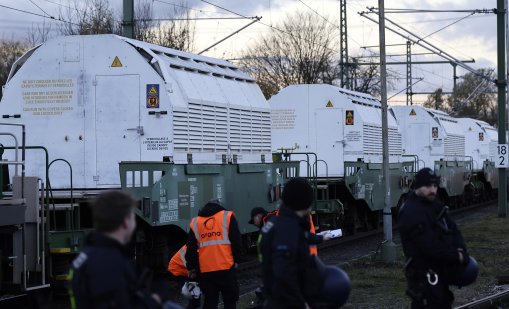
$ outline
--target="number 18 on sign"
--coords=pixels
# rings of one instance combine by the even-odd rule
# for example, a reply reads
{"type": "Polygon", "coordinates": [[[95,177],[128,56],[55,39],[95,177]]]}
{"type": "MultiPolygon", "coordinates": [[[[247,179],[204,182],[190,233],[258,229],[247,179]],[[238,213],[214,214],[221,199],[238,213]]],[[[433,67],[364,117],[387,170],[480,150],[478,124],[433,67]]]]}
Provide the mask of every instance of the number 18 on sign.
{"type": "Polygon", "coordinates": [[[495,167],[498,168],[505,168],[509,167],[509,148],[508,144],[498,144],[497,147],[497,157],[495,161],[495,167]]]}

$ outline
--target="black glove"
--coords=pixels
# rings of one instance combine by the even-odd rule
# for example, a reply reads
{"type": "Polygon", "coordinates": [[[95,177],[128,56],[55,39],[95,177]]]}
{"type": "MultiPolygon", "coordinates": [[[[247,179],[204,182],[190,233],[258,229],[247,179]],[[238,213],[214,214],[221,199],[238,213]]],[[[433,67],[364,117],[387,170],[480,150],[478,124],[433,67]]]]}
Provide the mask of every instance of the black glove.
{"type": "Polygon", "coordinates": [[[459,248],[458,251],[462,256],[462,259],[460,260],[460,264],[465,267],[468,265],[470,259],[468,254],[466,250],[467,249],[459,248]]]}

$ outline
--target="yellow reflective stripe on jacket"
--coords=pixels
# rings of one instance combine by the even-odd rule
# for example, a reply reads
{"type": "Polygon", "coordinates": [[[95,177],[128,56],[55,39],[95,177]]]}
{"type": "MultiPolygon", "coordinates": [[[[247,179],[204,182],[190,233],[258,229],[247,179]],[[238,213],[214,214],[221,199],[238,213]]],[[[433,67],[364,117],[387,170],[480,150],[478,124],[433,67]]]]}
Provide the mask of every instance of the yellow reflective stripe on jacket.
{"type": "Polygon", "coordinates": [[[74,273],[74,269],[70,269],[68,276],[69,280],[69,291],[70,305],[71,309],[77,309],[76,302],[72,286],[72,281],[74,273]]]}

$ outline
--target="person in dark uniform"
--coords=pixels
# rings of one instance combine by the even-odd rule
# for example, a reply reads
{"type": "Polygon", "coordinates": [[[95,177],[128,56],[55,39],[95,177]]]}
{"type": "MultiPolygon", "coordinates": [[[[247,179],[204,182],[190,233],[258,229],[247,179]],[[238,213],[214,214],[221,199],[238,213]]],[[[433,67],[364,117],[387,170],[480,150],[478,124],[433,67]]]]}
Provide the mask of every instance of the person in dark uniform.
{"type": "Polygon", "coordinates": [[[191,220],[185,257],[187,262],[186,266],[189,272],[189,277],[198,281],[204,296],[204,309],[217,309],[219,298],[221,292],[225,309],[235,308],[239,297],[239,289],[236,274],[236,269],[241,257],[241,235],[237,221],[232,211],[225,210],[217,200],[211,200],[199,211],[198,216],[191,220]]]}
{"type": "Polygon", "coordinates": [[[449,289],[453,277],[464,270],[469,262],[466,246],[463,237],[456,224],[447,213],[447,207],[436,198],[440,179],[430,168],[424,168],[416,173],[414,184],[414,191],[409,194],[408,198],[400,210],[398,217],[398,224],[403,250],[407,260],[405,267],[405,274],[408,284],[406,293],[411,299],[411,308],[451,308],[454,298],[453,294],[449,289]]]}
{"type": "MultiPolygon", "coordinates": [[[[98,196],[92,206],[92,215],[96,230],[87,236],[84,249],[72,262],[70,273],[71,283],[69,294],[72,308],[160,308],[163,302],[166,286],[162,283],[160,293],[150,292],[147,288],[147,284],[137,276],[127,245],[130,241],[136,226],[134,210],[136,202],[130,195],[121,191],[108,191],[98,196]]],[[[180,308],[182,307],[168,303],[166,308],[180,308]]]]}
{"type": "Polygon", "coordinates": [[[312,188],[304,178],[291,178],[285,186],[282,195],[283,203],[280,208],[279,215],[271,217],[262,228],[259,239],[259,250],[262,267],[262,277],[264,289],[265,301],[264,308],[309,308],[304,292],[307,288],[307,283],[305,279],[305,270],[313,263],[309,248],[309,244],[306,238],[306,233],[309,229],[309,209],[313,200],[312,188]]]}
{"type": "MultiPolygon", "coordinates": [[[[306,237],[308,242],[310,246],[310,253],[313,255],[317,255],[317,245],[323,243],[321,242],[326,241],[331,238],[329,234],[323,235],[317,235],[311,214],[309,214],[309,222],[305,223],[307,227],[306,237]]],[[[276,216],[280,214],[280,209],[269,212],[262,207],[256,207],[251,210],[251,218],[247,223],[257,226],[260,230],[263,226],[272,216],[276,216]]]]}
{"type": "Polygon", "coordinates": [[[276,211],[270,212],[269,212],[262,207],[256,207],[251,210],[251,217],[248,223],[253,225],[260,229],[268,219],[269,217],[273,215],[278,215],[274,212],[276,211]]]}

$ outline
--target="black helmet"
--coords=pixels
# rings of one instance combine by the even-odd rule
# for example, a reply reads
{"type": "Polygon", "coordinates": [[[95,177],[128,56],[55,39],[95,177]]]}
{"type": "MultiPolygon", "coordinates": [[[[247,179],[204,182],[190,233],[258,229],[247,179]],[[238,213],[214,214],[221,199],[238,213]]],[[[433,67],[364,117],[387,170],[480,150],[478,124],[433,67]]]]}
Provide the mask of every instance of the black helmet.
{"type": "Polygon", "coordinates": [[[339,308],[347,302],[351,289],[351,282],[349,276],[343,270],[338,267],[334,266],[326,266],[325,269],[323,286],[317,299],[317,302],[311,302],[315,305],[324,305],[328,308],[339,308]]]}
{"type": "Polygon", "coordinates": [[[460,287],[469,285],[473,283],[476,279],[478,275],[479,271],[479,267],[477,262],[474,258],[470,256],[469,261],[463,272],[453,278],[451,283],[452,285],[456,285],[460,287]]]}
{"type": "Polygon", "coordinates": [[[438,186],[440,182],[440,177],[435,174],[434,171],[429,168],[423,168],[417,172],[415,176],[415,180],[413,185],[414,189],[418,189],[419,187],[426,186],[430,186],[431,184],[435,184],[438,186]]]}
{"type": "Polygon", "coordinates": [[[284,204],[291,209],[296,210],[301,210],[306,209],[310,207],[313,201],[313,190],[308,181],[304,178],[296,177],[289,180],[284,187],[282,194],[282,199],[284,204]]]}
{"type": "Polygon", "coordinates": [[[255,216],[260,214],[265,215],[268,213],[263,207],[256,207],[251,210],[251,216],[249,221],[247,222],[250,224],[254,224],[254,220],[253,220],[255,216]]]}

